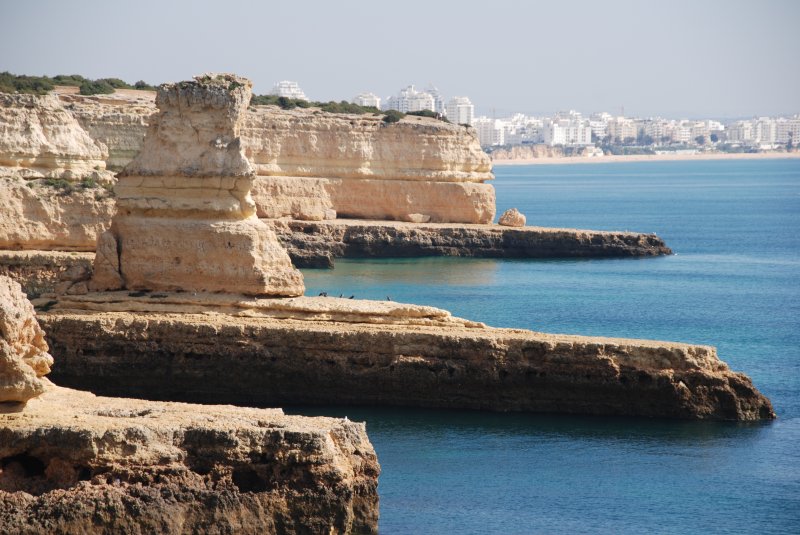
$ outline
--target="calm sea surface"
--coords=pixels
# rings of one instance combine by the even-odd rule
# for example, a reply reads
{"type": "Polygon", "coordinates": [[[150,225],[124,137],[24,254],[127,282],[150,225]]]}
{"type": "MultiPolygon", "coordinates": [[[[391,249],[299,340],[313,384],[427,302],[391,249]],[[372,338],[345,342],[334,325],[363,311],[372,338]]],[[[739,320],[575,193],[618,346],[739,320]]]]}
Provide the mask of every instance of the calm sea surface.
{"type": "Polygon", "coordinates": [[[733,369],[746,372],[774,404],[780,419],[763,425],[450,411],[320,407],[298,409],[293,412],[342,416],[364,421],[380,460],[381,533],[800,533],[800,160],[662,162],[502,167],[495,169],[498,212],[517,206],[532,225],[655,232],[678,254],[652,259],[536,261],[441,259],[337,261],[336,270],[305,270],[307,294],[331,293],[432,305],[493,326],[518,327],[548,332],[660,339],[715,345],[733,369]]]}

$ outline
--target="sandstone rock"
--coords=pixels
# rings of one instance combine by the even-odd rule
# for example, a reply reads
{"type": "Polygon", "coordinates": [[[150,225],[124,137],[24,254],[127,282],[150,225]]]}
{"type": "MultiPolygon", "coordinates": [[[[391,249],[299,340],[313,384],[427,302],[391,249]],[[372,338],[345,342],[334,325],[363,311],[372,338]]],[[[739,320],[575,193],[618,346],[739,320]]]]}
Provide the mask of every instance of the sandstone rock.
{"type": "Polygon", "coordinates": [[[78,282],[89,280],[92,273],[91,269],[84,265],[77,264],[69,267],[58,275],[59,280],[65,281],[78,282]]]}
{"type": "MultiPolygon", "coordinates": [[[[144,312],[142,303],[119,300],[95,311],[86,308],[64,309],[61,303],[41,316],[51,345],[59,356],[58,381],[74,387],[97,389],[102,393],[156,395],[175,400],[194,401],[211,398],[233,403],[284,404],[350,404],[640,416],[695,419],[742,420],[774,419],[771,402],[757,390],[747,376],[731,371],[712,347],[656,341],[556,335],[513,329],[497,329],[471,325],[414,308],[358,311],[347,299],[319,298],[334,301],[324,321],[325,307],[299,298],[297,306],[273,317],[263,314],[208,314],[188,307],[183,315],[175,307],[159,312],[144,312]],[[191,355],[191,366],[186,367],[186,355],[191,355]],[[129,312],[118,310],[127,304],[129,312]]],[[[78,297],[63,303],[64,308],[88,301],[78,297]]]]}
{"type": "Polygon", "coordinates": [[[526,217],[520,212],[516,208],[512,208],[505,211],[498,220],[498,224],[503,226],[514,227],[524,227],[526,222],[526,217]]]}
{"type": "Polygon", "coordinates": [[[334,258],[444,256],[499,258],[593,258],[634,257],[665,255],[673,253],[657,235],[640,233],[533,227],[514,228],[495,225],[483,225],[424,223],[412,224],[401,222],[338,219],[334,221],[309,221],[275,220],[271,222],[281,242],[287,249],[294,263],[301,267],[330,267],[334,258]]]}
{"type": "Polygon", "coordinates": [[[177,290],[244,293],[251,295],[301,295],[304,290],[301,274],[295,269],[271,229],[257,218],[255,206],[250,193],[255,172],[242,151],[239,134],[250,95],[251,82],[232,75],[205,75],[193,81],[160,86],[156,101],[160,111],[151,121],[142,150],[120,175],[116,190],[118,211],[110,230],[112,237],[103,237],[98,249],[104,249],[94,267],[93,289],[112,289],[117,287],[115,276],[121,277],[122,287],[132,289],[177,290]],[[118,252],[118,266],[114,266],[114,251],[118,252]]]}
{"type": "Polygon", "coordinates": [[[431,221],[431,217],[432,216],[418,213],[412,214],[407,214],[400,220],[413,223],[427,223],[431,221]]]}
{"type": "Polygon", "coordinates": [[[0,276],[0,402],[19,402],[24,403],[44,392],[50,382],[42,377],[48,373],[53,362],[52,357],[47,353],[48,347],[44,339],[44,335],[36,320],[33,307],[22,292],[20,285],[6,277],[0,276]]]}
{"type": "Polygon", "coordinates": [[[53,94],[40,96],[25,94],[0,94],[0,177],[79,179],[92,176],[98,177],[105,169],[105,160],[108,154],[106,147],[95,142],[81,127],[73,115],[64,109],[58,97],[53,94]]]}
{"type": "Polygon", "coordinates": [[[78,282],[73,284],[72,284],[66,292],[67,295],[85,295],[89,292],[87,282],[78,282]]]}
{"type": "Polygon", "coordinates": [[[54,251],[18,251],[0,250],[0,276],[7,276],[21,285],[24,293],[30,298],[53,293],[56,285],[60,284],[60,273],[74,266],[81,266],[90,272],[95,255],[91,253],[85,253],[54,251]]]}
{"type": "Polygon", "coordinates": [[[19,177],[0,177],[0,249],[93,250],[97,238],[109,225],[115,210],[114,200],[107,190],[99,186],[85,186],[68,183],[52,184],[45,180],[25,180],[19,177]]]}
{"type": "Polygon", "coordinates": [[[0,530],[4,533],[156,533],[239,533],[248,534],[307,533],[325,535],[332,533],[377,533],[378,508],[377,479],[380,469],[363,424],[341,419],[287,416],[279,409],[255,409],[227,406],[205,406],[98,397],[88,393],[53,386],[44,395],[29,402],[23,413],[0,413],[3,439],[0,443],[0,530]]]}
{"type": "Polygon", "coordinates": [[[488,158],[479,147],[474,131],[427,118],[409,117],[388,127],[379,116],[328,114],[312,110],[279,110],[274,107],[258,107],[248,115],[244,137],[246,153],[255,166],[264,190],[278,187],[294,203],[270,208],[268,200],[255,195],[256,202],[270,218],[288,216],[299,219],[320,219],[299,216],[292,206],[302,206],[309,187],[318,191],[316,198],[330,204],[340,217],[401,220],[408,213],[428,213],[433,221],[475,223],[488,223],[494,218],[494,189],[483,181],[493,179],[488,158]]]}

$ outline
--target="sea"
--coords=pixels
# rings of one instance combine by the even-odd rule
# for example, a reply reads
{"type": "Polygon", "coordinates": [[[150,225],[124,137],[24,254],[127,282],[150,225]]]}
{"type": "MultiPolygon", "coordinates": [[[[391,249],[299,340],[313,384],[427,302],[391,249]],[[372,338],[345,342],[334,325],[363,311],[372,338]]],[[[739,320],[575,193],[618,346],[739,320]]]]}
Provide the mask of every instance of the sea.
{"type": "Polygon", "coordinates": [[[365,423],[380,462],[380,530],[381,534],[680,533],[780,534],[800,532],[800,160],[722,160],[513,166],[495,167],[498,213],[515,206],[527,216],[528,225],[658,233],[676,254],[658,258],[570,260],[513,260],[441,258],[338,260],[334,270],[304,270],[308,296],[321,293],[431,305],[492,326],[525,328],[543,332],[655,339],[713,345],[732,369],[749,374],[757,387],[772,400],[779,419],[762,423],[699,422],[656,419],[362,407],[301,407],[286,411],[311,415],[345,416],[365,423]]]}

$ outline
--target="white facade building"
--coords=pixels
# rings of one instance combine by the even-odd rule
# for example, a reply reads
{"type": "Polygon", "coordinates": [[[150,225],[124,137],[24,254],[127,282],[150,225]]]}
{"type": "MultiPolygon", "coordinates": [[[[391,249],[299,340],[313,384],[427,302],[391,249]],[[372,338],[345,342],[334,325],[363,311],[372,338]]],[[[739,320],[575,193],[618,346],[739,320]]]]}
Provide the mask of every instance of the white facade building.
{"type": "Polygon", "coordinates": [[[542,131],[543,142],[550,146],[560,145],[569,146],[585,146],[593,144],[591,137],[592,131],[588,121],[564,119],[545,120],[542,131]]]}
{"type": "Polygon", "coordinates": [[[305,94],[296,82],[292,81],[280,81],[275,84],[269,94],[276,96],[304,100],[308,100],[305,94]]]}
{"type": "Polygon", "coordinates": [[[456,96],[449,100],[446,106],[446,117],[451,123],[458,124],[465,124],[472,125],[474,117],[474,106],[471,102],[468,97],[460,97],[456,96]]]}
{"type": "Polygon", "coordinates": [[[435,98],[430,94],[423,91],[417,91],[413,85],[411,85],[400,91],[398,95],[390,97],[387,99],[383,109],[386,110],[393,109],[405,113],[417,111],[428,110],[435,111],[435,98]]]}
{"type": "Polygon", "coordinates": [[[381,98],[374,94],[370,92],[358,94],[352,101],[352,102],[360,106],[370,107],[374,107],[380,109],[381,98]]]}

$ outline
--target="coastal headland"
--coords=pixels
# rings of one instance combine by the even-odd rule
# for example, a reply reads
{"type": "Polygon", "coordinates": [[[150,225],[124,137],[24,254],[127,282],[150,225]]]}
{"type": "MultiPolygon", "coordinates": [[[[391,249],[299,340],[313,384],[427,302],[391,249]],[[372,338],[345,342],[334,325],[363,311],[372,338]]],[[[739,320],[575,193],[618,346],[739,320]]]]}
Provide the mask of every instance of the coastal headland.
{"type": "Polygon", "coordinates": [[[668,342],[557,335],[512,329],[498,329],[450,316],[446,311],[414,305],[323,297],[260,300],[229,296],[198,299],[184,293],[143,293],[137,297],[119,293],[63,297],[39,315],[58,363],[52,375],[61,384],[107,394],[187,401],[215,400],[245,405],[328,404],[463,408],[502,411],[523,411],[748,421],[775,418],[770,404],[745,375],[732,372],[711,347],[668,342]]]}

